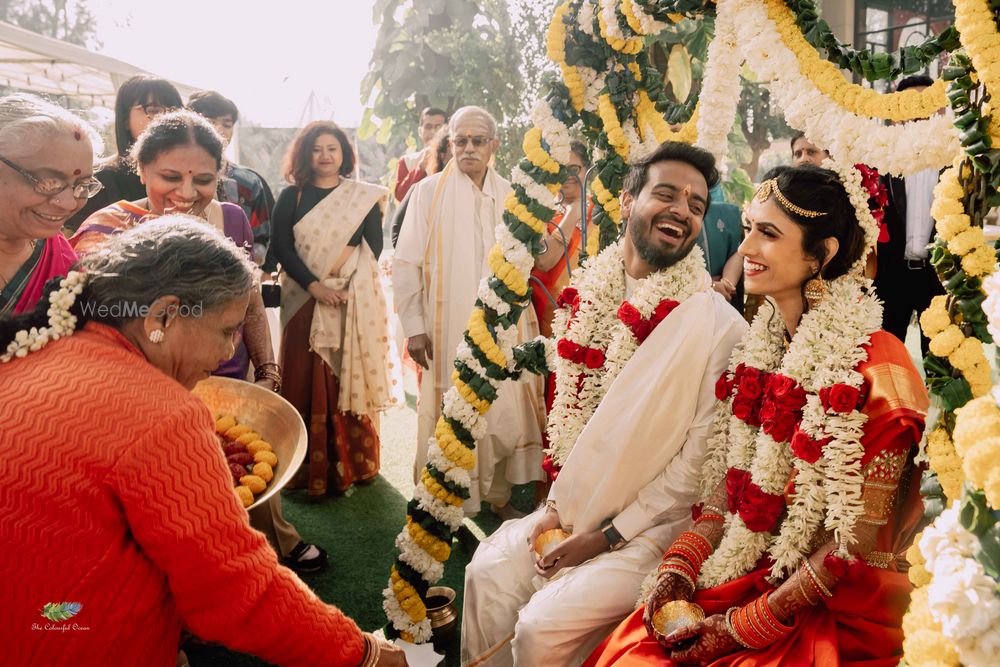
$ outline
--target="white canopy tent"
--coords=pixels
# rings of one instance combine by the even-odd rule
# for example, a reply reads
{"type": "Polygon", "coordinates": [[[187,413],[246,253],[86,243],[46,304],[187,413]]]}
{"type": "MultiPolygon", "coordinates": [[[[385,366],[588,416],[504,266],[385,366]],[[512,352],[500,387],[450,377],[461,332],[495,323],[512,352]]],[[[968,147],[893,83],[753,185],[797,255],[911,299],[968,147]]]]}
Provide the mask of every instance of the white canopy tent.
{"type": "MultiPolygon", "coordinates": [[[[121,84],[132,76],[149,73],[126,62],[92,52],[82,47],[32,32],[5,22],[0,22],[0,85],[52,96],[73,98],[80,106],[113,108],[116,91],[121,84]]],[[[185,98],[196,89],[172,81],[185,98]]]]}

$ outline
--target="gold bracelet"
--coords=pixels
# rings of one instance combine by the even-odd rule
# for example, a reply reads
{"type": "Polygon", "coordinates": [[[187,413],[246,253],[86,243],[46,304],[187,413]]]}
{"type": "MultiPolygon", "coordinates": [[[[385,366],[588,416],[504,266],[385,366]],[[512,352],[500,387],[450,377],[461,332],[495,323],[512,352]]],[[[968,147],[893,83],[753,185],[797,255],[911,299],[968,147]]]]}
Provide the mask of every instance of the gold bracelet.
{"type": "Polygon", "coordinates": [[[797,582],[800,592],[804,596],[805,602],[812,606],[816,605],[819,601],[819,599],[813,600],[806,589],[804,583],[804,579],[807,575],[801,572],[797,578],[797,582]]]}
{"type": "Polygon", "coordinates": [[[814,582],[825,597],[829,598],[833,596],[832,592],[829,589],[822,581],[817,574],[808,557],[802,559],[810,577],[814,582]]]}

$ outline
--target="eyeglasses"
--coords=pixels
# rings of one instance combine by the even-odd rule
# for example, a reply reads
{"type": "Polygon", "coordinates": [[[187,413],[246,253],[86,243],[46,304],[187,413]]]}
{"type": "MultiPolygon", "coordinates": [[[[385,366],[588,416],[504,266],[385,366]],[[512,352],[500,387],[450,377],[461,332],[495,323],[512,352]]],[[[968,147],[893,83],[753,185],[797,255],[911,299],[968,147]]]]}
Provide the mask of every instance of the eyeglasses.
{"type": "Polygon", "coordinates": [[[581,172],[583,168],[579,165],[571,164],[566,166],[567,171],[574,176],[578,176],[581,172]]]}
{"type": "Polygon", "coordinates": [[[0,161],[16,171],[30,183],[36,193],[49,198],[57,196],[68,188],[72,188],[72,194],[75,199],[90,199],[103,189],[103,184],[95,178],[91,178],[75,185],[71,185],[62,179],[51,177],[40,179],[7,158],[0,156],[0,161]]]}
{"type": "Polygon", "coordinates": [[[452,144],[458,148],[463,148],[471,141],[472,145],[477,148],[482,147],[492,140],[492,137],[476,136],[459,136],[451,139],[452,144]]]}
{"type": "Polygon", "coordinates": [[[147,117],[152,118],[167,111],[167,108],[158,104],[137,104],[132,107],[134,109],[138,108],[143,110],[144,113],[147,117]]]}

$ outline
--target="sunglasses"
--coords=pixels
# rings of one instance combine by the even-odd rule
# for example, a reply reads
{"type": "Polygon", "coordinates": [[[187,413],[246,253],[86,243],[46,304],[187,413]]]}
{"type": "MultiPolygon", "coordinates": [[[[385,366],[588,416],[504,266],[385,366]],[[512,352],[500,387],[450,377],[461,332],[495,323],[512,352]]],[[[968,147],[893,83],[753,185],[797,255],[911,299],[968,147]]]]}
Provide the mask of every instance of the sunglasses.
{"type": "Polygon", "coordinates": [[[476,136],[467,137],[460,136],[450,139],[453,145],[459,148],[463,148],[471,141],[472,145],[477,148],[482,147],[492,140],[492,137],[476,136]]]}
{"type": "Polygon", "coordinates": [[[52,177],[44,178],[38,178],[23,168],[7,158],[0,156],[0,161],[16,171],[30,183],[36,193],[49,198],[53,198],[68,188],[72,188],[72,194],[75,199],[90,199],[103,189],[103,184],[95,178],[90,178],[75,185],[71,185],[62,179],[52,177]]]}

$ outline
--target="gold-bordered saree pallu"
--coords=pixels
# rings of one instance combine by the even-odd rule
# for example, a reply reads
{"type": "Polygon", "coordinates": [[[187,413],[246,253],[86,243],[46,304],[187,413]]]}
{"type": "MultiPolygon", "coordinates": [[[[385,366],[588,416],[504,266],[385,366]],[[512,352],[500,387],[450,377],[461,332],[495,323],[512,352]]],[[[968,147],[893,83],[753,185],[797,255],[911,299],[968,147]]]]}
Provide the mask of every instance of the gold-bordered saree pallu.
{"type": "Polygon", "coordinates": [[[309,429],[309,453],[306,466],[298,473],[295,486],[306,487],[310,495],[325,495],[332,488],[342,492],[353,483],[373,478],[379,471],[378,413],[402,399],[398,362],[390,358],[385,298],[379,281],[377,261],[367,243],[361,242],[334,274],[338,260],[370,209],[388,196],[386,188],[344,179],[339,186],[307,213],[294,227],[296,251],[310,270],[330,288],[348,290],[346,305],[328,306],[319,303],[286,274],[282,274],[281,357],[284,375],[282,393],[301,413],[309,429]]]}

